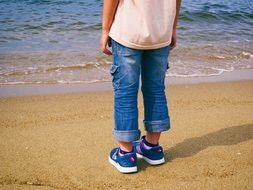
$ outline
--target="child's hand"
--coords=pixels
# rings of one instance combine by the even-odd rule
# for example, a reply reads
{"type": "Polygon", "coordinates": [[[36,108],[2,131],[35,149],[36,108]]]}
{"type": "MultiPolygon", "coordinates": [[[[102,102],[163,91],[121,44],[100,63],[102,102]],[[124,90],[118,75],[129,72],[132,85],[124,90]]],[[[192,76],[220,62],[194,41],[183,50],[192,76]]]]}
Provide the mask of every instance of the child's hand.
{"type": "Polygon", "coordinates": [[[171,44],[171,49],[174,49],[176,47],[177,43],[177,41],[176,30],[173,30],[172,38],[171,42],[170,46],[171,44]]]}
{"type": "Polygon", "coordinates": [[[111,47],[111,38],[109,36],[109,32],[105,31],[102,31],[102,33],[100,41],[100,48],[103,53],[107,55],[112,55],[112,53],[108,48],[108,46],[111,47]]]}

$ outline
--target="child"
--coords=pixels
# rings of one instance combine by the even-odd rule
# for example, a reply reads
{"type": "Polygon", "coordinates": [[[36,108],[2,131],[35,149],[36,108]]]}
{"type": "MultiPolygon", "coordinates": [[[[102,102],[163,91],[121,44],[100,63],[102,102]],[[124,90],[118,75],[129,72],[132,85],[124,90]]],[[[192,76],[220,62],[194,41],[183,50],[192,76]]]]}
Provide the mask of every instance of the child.
{"type": "Polygon", "coordinates": [[[176,29],[181,0],[104,0],[103,7],[102,36],[101,35],[100,47],[103,52],[108,55],[113,55],[113,62],[110,69],[114,91],[114,125],[113,134],[115,138],[119,143],[119,147],[112,150],[109,156],[109,162],[117,168],[121,173],[128,173],[137,172],[137,156],[142,158],[151,165],[156,165],[165,163],[163,149],[159,144],[160,134],[170,128],[170,122],[165,91],[165,78],[166,72],[169,67],[168,62],[169,51],[176,46],[176,29]],[[143,95],[144,105],[144,124],[147,135],[140,138],[140,131],[138,128],[138,116],[137,97],[139,86],[139,79],[141,75],[141,90],[143,95]],[[106,46],[112,46],[112,53],[106,46]]]}

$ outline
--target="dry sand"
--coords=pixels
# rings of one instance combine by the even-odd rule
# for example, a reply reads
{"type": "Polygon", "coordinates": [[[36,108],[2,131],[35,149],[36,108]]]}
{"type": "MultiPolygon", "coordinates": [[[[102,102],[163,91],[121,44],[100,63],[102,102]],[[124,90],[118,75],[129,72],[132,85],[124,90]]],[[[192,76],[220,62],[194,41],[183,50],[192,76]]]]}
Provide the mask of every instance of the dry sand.
{"type": "MultiPolygon", "coordinates": [[[[103,92],[92,92],[52,95],[18,97],[0,98],[0,189],[145,189],[190,189],[225,189],[230,190],[253,189],[253,81],[237,81],[239,82],[170,86],[167,91],[169,101],[172,129],[168,132],[164,133],[160,142],[165,149],[166,164],[155,167],[150,166],[142,160],[138,160],[139,172],[135,174],[121,174],[107,162],[108,152],[117,144],[112,137],[111,132],[113,125],[113,95],[111,91],[103,92]]],[[[143,115],[143,108],[141,96],[139,96],[140,128],[144,132],[142,123],[143,115]]]]}

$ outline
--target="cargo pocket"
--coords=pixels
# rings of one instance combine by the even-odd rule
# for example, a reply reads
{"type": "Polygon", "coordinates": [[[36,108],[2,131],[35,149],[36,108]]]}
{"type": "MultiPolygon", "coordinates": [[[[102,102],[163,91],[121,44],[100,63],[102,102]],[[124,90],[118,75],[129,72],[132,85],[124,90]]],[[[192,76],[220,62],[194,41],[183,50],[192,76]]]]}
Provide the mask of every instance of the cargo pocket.
{"type": "Polygon", "coordinates": [[[115,65],[112,65],[110,71],[111,76],[114,76],[116,72],[117,71],[119,66],[115,65]]]}
{"type": "Polygon", "coordinates": [[[119,80],[117,80],[117,75],[116,75],[118,71],[119,67],[120,66],[114,65],[112,65],[110,71],[110,73],[112,77],[112,84],[115,90],[118,89],[119,84],[119,80]]]}

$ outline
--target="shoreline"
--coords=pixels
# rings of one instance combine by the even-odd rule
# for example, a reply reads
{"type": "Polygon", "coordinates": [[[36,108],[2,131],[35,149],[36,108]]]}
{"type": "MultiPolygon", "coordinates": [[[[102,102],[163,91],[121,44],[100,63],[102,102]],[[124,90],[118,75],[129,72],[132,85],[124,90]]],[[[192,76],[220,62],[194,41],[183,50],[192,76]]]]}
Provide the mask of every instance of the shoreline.
{"type": "MultiPolygon", "coordinates": [[[[32,84],[10,85],[0,85],[0,97],[5,97],[26,96],[40,95],[61,94],[69,93],[88,92],[112,91],[112,87],[111,82],[95,82],[97,83],[69,84],[32,84]]],[[[195,84],[210,83],[218,83],[229,82],[249,80],[253,80],[253,69],[248,69],[246,70],[237,70],[230,72],[225,72],[220,75],[214,76],[192,77],[166,77],[166,86],[185,85],[195,84]]]]}

